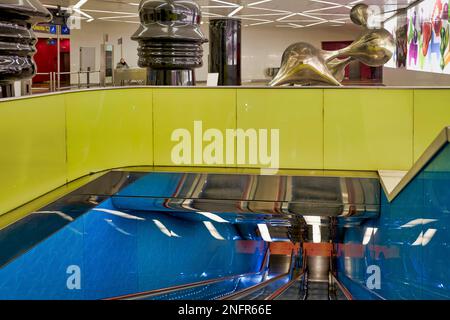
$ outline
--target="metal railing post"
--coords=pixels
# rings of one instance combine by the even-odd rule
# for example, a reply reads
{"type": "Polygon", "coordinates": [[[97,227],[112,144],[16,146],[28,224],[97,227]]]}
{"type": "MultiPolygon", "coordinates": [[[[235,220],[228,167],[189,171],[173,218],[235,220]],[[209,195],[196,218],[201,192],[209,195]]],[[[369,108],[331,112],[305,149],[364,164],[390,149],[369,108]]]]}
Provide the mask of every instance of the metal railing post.
{"type": "Polygon", "coordinates": [[[52,73],[49,73],[49,91],[52,92],[53,92],[53,84],[52,73]]]}

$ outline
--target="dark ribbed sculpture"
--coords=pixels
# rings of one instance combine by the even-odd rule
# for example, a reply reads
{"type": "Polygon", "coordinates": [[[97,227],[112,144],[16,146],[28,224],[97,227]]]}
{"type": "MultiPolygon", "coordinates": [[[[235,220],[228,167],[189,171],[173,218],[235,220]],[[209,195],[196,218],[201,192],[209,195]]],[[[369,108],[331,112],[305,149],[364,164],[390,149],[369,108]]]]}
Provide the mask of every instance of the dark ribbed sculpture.
{"type": "Polygon", "coordinates": [[[139,42],[138,53],[139,57],[138,66],[148,68],[148,85],[159,85],[190,86],[195,85],[195,74],[194,69],[203,66],[203,51],[202,44],[207,42],[200,29],[201,15],[200,7],[193,0],[142,0],[139,7],[139,13],[141,25],[131,39],[139,42]]]}
{"type": "Polygon", "coordinates": [[[209,73],[219,73],[218,85],[223,86],[241,86],[241,22],[239,19],[223,18],[218,19],[210,19],[209,28],[210,53],[209,56],[209,73]]]}
{"type": "Polygon", "coordinates": [[[1,90],[0,97],[9,97],[14,95],[13,85],[14,81],[32,78],[36,71],[36,67],[32,58],[36,51],[35,47],[36,37],[31,29],[32,25],[41,22],[46,22],[51,20],[51,13],[37,0],[0,0],[0,82],[1,90]]]}

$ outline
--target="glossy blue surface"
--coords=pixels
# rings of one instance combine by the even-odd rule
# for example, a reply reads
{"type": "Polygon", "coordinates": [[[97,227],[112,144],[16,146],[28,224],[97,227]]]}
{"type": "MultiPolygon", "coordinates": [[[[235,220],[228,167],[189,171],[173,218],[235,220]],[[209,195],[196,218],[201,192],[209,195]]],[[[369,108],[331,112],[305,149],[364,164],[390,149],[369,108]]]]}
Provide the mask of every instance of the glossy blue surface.
{"type": "MultiPolygon", "coordinates": [[[[258,240],[243,240],[235,224],[219,223],[206,219],[184,219],[161,212],[118,211],[110,199],[66,226],[52,236],[0,269],[0,299],[95,299],[112,297],[233,275],[259,272],[268,245],[253,233],[253,238],[258,240]],[[79,269],[80,288],[75,285],[74,270],[79,269]],[[213,233],[206,227],[204,220],[213,226],[217,233],[213,233]]],[[[255,226],[249,230],[257,230],[255,226]]]]}
{"type": "Polygon", "coordinates": [[[357,299],[450,299],[450,232],[450,146],[447,144],[395,199],[390,204],[383,194],[381,212],[379,219],[368,221],[359,226],[350,228],[339,228],[336,248],[338,257],[337,262],[339,277],[357,299]],[[375,280],[378,273],[380,282],[375,280]]]}

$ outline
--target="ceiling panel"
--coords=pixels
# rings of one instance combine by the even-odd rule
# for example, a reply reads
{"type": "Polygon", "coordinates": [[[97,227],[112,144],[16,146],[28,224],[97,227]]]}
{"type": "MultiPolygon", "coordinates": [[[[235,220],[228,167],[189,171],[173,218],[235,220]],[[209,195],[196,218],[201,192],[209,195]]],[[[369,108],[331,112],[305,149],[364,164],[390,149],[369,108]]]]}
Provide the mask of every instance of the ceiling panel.
{"type": "MultiPolygon", "coordinates": [[[[339,27],[351,24],[349,17],[351,7],[358,3],[363,3],[380,6],[382,11],[389,11],[407,6],[413,0],[293,0],[196,0],[201,7],[205,24],[210,19],[220,17],[233,17],[242,19],[244,27],[252,27],[261,26],[295,28],[312,28],[320,26],[328,26],[339,27]]],[[[138,0],[41,0],[45,5],[52,6],[59,5],[65,8],[74,7],[81,19],[88,21],[112,21],[120,23],[138,23],[138,0]]]]}

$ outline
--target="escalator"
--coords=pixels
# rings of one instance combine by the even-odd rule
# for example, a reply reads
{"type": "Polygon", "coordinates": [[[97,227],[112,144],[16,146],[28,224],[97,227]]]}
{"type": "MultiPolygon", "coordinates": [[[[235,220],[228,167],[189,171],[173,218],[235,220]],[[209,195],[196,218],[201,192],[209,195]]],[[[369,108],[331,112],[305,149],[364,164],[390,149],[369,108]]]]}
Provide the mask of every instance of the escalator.
{"type": "Polygon", "coordinates": [[[379,180],[373,176],[332,177],[311,175],[297,176],[264,176],[248,174],[234,174],[154,172],[144,169],[131,171],[115,170],[91,176],[55,190],[55,194],[18,209],[22,213],[10,212],[2,215],[0,222],[0,286],[0,298],[9,299],[19,298],[38,299],[102,299],[167,288],[174,289],[162,295],[152,294],[140,298],[169,299],[272,299],[274,293],[283,288],[293,279],[293,273],[286,274],[277,270],[265,275],[259,274],[231,279],[226,276],[258,272],[270,242],[300,242],[306,224],[303,214],[325,212],[330,217],[340,216],[361,219],[377,216],[379,204],[379,180]],[[176,288],[181,284],[196,284],[191,287],[176,288]],[[200,283],[208,279],[219,279],[210,283],[200,283]],[[44,288],[38,291],[31,288],[44,288]]]}

